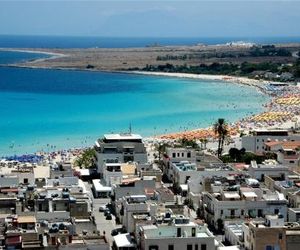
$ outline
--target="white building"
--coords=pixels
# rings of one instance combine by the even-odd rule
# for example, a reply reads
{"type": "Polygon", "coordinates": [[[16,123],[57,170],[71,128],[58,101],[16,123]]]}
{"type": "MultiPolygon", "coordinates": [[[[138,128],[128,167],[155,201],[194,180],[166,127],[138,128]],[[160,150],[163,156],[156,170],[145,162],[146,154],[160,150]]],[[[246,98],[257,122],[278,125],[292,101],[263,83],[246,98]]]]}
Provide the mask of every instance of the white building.
{"type": "Polygon", "coordinates": [[[148,225],[140,226],[140,239],[137,241],[140,242],[140,249],[143,250],[192,250],[196,249],[201,250],[213,250],[217,248],[215,244],[215,238],[213,234],[209,231],[206,225],[199,225],[180,215],[175,218],[168,224],[164,224],[148,225]]]}
{"type": "Polygon", "coordinates": [[[265,142],[279,141],[284,141],[282,140],[291,141],[295,141],[300,140],[300,135],[298,134],[293,134],[291,133],[287,130],[255,130],[252,135],[242,137],[242,148],[246,148],[246,151],[250,151],[256,153],[261,153],[265,152],[266,148],[265,142]]]}
{"type": "Polygon", "coordinates": [[[205,180],[214,177],[225,177],[239,173],[238,172],[238,171],[234,169],[234,168],[227,164],[221,163],[214,163],[204,168],[198,168],[198,170],[196,174],[191,175],[191,177],[188,182],[189,193],[190,192],[197,194],[201,193],[204,189],[205,180]]]}
{"type": "Polygon", "coordinates": [[[113,237],[113,244],[112,249],[117,250],[136,250],[137,248],[136,244],[132,236],[128,233],[124,234],[119,234],[113,237]]]}
{"type": "Polygon", "coordinates": [[[240,188],[240,191],[222,191],[219,193],[213,193],[203,192],[202,203],[204,210],[204,216],[209,224],[213,225],[217,228],[219,228],[222,221],[231,220],[250,218],[263,217],[267,214],[281,214],[286,221],[287,217],[287,201],[282,194],[276,192],[272,192],[266,188],[265,190],[258,188],[240,188]]]}
{"type": "Polygon", "coordinates": [[[267,160],[261,164],[257,164],[256,161],[252,161],[248,169],[248,173],[249,173],[251,177],[255,178],[255,179],[263,181],[265,176],[279,176],[283,179],[290,174],[289,168],[286,166],[278,164],[276,161],[272,160],[267,160]]]}
{"type": "Polygon", "coordinates": [[[231,245],[242,245],[243,239],[243,231],[242,227],[243,223],[241,222],[228,222],[224,224],[225,238],[231,245]]]}
{"type": "Polygon", "coordinates": [[[133,215],[143,214],[148,213],[148,204],[146,203],[147,199],[146,195],[131,195],[129,196],[123,197],[122,210],[124,211],[120,214],[122,215],[123,213],[122,219],[121,217],[122,225],[126,227],[127,231],[131,233],[134,232],[134,220],[133,215]]]}
{"type": "Polygon", "coordinates": [[[166,174],[171,181],[173,178],[173,170],[171,164],[174,163],[178,163],[183,161],[187,161],[191,163],[196,163],[196,153],[194,149],[190,148],[174,148],[168,147],[163,157],[164,169],[164,174],[166,174]]]}
{"type": "Polygon", "coordinates": [[[123,180],[130,178],[136,177],[137,171],[137,165],[138,164],[129,162],[127,163],[106,163],[104,164],[103,173],[103,178],[107,186],[112,186],[116,184],[121,184],[123,180]]]}
{"type": "Polygon", "coordinates": [[[300,166],[300,140],[296,140],[298,141],[279,141],[267,142],[265,143],[266,147],[266,151],[268,151],[273,152],[277,154],[277,161],[280,163],[289,167],[296,167],[300,166]]]}
{"type": "Polygon", "coordinates": [[[100,197],[103,198],[105,197],[106,198],[110,196],[112,192],[112,187],[103,185],[100,179],[94,179],[93,182],[93,189],[95,197],[100,198],[100,197]]]}
{"type": "Polygon", "coordinates": [[[98,139],[95,143],[96,154],[98,171],[102,176],[103,172],[103,167],[105,163],[118,163],[135,162],[143,164],[147,162],[147,153],[141,136],[136,134],[105,134],[103,139],[98,139]]]}
{"type": "Polygon", "coordinates": [[[288,221],[291,222],[300,222],[300,208],[289,208],[288,211],[288,221]]]}

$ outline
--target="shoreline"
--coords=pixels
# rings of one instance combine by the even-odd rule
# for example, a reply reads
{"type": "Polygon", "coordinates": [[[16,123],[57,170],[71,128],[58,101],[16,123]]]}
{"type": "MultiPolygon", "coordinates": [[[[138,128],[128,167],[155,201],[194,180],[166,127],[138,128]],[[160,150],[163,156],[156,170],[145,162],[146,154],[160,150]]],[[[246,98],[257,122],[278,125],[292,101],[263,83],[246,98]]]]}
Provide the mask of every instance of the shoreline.
{"type": "MultiPolygon", "coordinates": [[[[137,71],[126,71],[126,73],[130,73],[135,74],[142,75],[159,76],[168,77],[183,78],[199,80],[220,81],[228,82],[231,83],[235,84],[246,85],[251,87],[255,87],[262,92],[267,95],[269,95],[269,94],[265,92],[263,86],[269,83],[269,81],[263,80],[258,80],[245,77],[226,75],[217,75],[203,74],[181,73],[173,72],[175,73],[165,72],[159,72],[137,71]]],[[[271,81],[274,83],[278,83],[279,82],[271,81]]]]}
{"type": "MultiPolygon", "coordinates": [[[[22,65],[16,63],[14,64],[0,65],[3,67],[36,68],[37,69],[64,70],[84,71],[109,73],[126,74],[144,75],[153,76],[170,77],[179,78],[183,78],[199,80],[220,81],[247,86],[254,87],[265,95],[272,96],[271,104],[278,97],[277,93],[271,93],[266,90],[266,86],[270,83],[270,81],[253,79],[246,77],[244,77],[225,75],[193,74],[189,73],[179,73],[157,72],[139,71],[105,70],[78,68],[49,67],[22,65]]],[[[144,138],[147,140],[151,140],[162,139],[166,138],[167,140],[168,135],[173,135],[179,138],[185,137],[186,134],[193,136],[193,133],[200,133],[201,134],[208,138],[213,138],[212,134],[207,132],[211,130],[212,126],[205,128],[200,128],[192,129],[188,131],[179,132],[175,132],[171,134],[162,134],[158,136],[153,135],[144,138]]],[[[53,55],[53,57],[47,58],[38,59],[31,62],[35,62],[38,60],[49,60],[56,58],[56,56],[69,56],[63,54],[33,50],[33,51],[26,50],[12,49],[5,49],[5,51],[10,51],[32,53],[37,53],[53,55]]],[[[239,120],[235,122],[231,123],[230,128],[239,128],[238,124],[243,123],[249,123],[247,120],[254,116],[258,116],[267,112],[267,109],[269,102],[267,101],[264,106],[262,113],[255,114],[250,117],[243,117],[239,120]]],[[[245,126],[243,129],[247,131],[250,131],[249,127],[245,126]]],[[[286,122],[291,123],[292,119],[291,120],[290,116],[286,122]]],[[[258,128],[254,123],[252,126],[254,129],[258,128]]],[[[275,123],[278,125],[283,123],[275,123]]],[[[4,51],[2,48],[0,51],[4,51]]],[[[28,60],[27,63],[31,63],[28,60]]],[[[274,80],[272,83],[276,83],[274,80]]],[[[265,127],[271,127],[270,125],[265,127]]]]}
{"type": "MultiPolygon", "coordinates": [[[[25,62],[26,63],[31,63],[42,62],[46,60],[53,59],[62,58],[60,57],[64,57],[68,56],[65,54],[54,52],[50,52],[38,50],[23,49],[5,48],[0,48],[0,52],[17,52],[33,54],[42,54],[51,56],[47,58],[43,58],[35,59],[31,61],[30,60],[25,62]]],[[[2,66],[13,66],[18,67],[17,63],[13,64],[6,64],[8,65],[2,64],[2,66]]],[[[22,65],[19,65],[19,67],[22,67],[22,65]]]]}

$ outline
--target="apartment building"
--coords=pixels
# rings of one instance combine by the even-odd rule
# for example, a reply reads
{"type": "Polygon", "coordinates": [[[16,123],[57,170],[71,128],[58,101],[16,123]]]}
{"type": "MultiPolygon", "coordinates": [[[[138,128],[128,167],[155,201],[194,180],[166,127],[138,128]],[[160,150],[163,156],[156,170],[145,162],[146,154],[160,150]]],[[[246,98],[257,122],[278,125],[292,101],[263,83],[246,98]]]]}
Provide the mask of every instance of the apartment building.
{"type": "Polygon", "coordinates": [[[141,250],[205,250],[216,249],[215,240],[214,235],[210,232],[205,224],[199,225],[191,221],[187,218],[182,215],[180,215],[170,218],[169,222],[161,224],[147,225],[140,226],[140,239],[138,240],[139,244],[141,250]]]}
{"type": "Polygon", "coordinates": [[[283,195],[277,192],[273,192],[267,189],[246,187],[242,187],[236,191],[226,191],[224,189],[217,193],[203,192],[202,200],[203,212],[205,218],[208,223],[216,228],[222,228],[225,220],[234,220],[252,218],[263,217],[267,214],[281,214],[286,221],[287,217],[287,201],[283,195]]]}
{"type": "Polygon", "coordinates": [[[97,162],[97,166],[98,172],[102,177],[104,169],[104,163],[119,163],[134,162],[143,164],[147,162],[147,154],[145,146],[140,135],[134,134],[105,134],[103,138],[99,139],[95,142],[95,146],[97,162]]]}
{"type": "Polygon", "coordinates": [[[246,148],[246,151],[250,151],[256,153],[262,153],[266,151],[268,146],[264,143],[268,143],[276,141],[284,141],[282,140],[291,141],[299,141],[300,139],[300,134],[294,134],[291,132],[287,130],[254,130],[252,135],[244,136],[242,138],[242,148],[246,148]]]}

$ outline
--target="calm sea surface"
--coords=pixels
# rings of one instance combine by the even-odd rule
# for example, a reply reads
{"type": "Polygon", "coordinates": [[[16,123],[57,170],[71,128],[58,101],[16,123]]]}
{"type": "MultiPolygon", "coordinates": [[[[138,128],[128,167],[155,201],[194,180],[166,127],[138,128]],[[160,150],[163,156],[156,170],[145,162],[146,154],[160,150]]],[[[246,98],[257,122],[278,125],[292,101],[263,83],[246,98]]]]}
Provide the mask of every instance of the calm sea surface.
{"type": "Polygon", "coordinates": [[[88,48],[92,47],[117,48],[140,47],[144,47],[148,45],[158,44],[163,45],[194,45],[200,43],[209,45],[220,44],[236,41],[241,41],[257,43],[279,43],[300,42],[300,37],[198,37],[176,38],[144,37],[146,38],[139,37],[135,38],[117,37],[77,37],[55,36],[24,36],[4,35],[0,35],[0,47],[13,48],[88,48]]]}
{"type": "MultiPolygon", "coordinates": [[[[104,133],[115,132],[127,132],[130,123],[134,132],[147,136],[209,126],[218,118],[223,117],[232,122],[253,112],[260,112],[268,97],[258,93],[256,89],[223,82],[136,75],[80,71],[72,71],[0,67],[0,156],[29,153],[39,150],[49,150],[90,145],[104,133]]],[[[22,60],[31,60],[37,58],[38,54],[11,52],[0,52],[0,63],[10,63],[22,60]]]]}

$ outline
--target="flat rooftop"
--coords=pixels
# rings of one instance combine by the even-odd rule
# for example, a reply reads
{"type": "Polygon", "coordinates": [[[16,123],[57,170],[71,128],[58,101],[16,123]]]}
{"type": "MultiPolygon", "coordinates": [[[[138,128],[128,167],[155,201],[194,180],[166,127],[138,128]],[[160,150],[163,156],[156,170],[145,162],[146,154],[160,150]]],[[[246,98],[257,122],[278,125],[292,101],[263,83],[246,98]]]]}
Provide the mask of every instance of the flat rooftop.
{"type": "Polygon", "coordinates": [[[138,134],[131,134],[127,133],[129,134],[104,134],[104,138],[107,140],[140,140],[143,138],[138,134]]]}
{"type": "Polygon", "coordinates": [[[112,188],[107,186],[103,186],[100,181],[100,179],[94,179],[93,182],[94,187],[96,192],[111,192],[112,188]]]}

